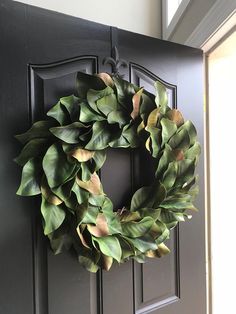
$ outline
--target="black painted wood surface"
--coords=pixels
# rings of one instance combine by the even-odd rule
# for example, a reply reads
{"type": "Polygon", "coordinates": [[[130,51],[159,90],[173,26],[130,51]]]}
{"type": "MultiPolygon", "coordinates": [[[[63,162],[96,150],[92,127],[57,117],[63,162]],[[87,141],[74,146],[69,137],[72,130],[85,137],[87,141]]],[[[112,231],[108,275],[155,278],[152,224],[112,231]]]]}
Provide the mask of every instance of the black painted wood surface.
{"type": "MultiPolygon", "coordinates": [[[[200,178],[200,192],[197,202],[199,213],[194,214],[192,221],[180,225],[173,233],[169,245],[173,251],[170,255],[158,260],[150,260],[144,265],[128,262],[120,266],[116,265],[110,272],[100,272],[96,275],[88,273],[77,262],[73,254],[53,255],[49,248],[48,241],[43,237],[39,212],[39,200],[17,197],[15,193],[20,180],[20,169],[12,161],[19,151],[20,147],[13,136],[26,130],[32,122],[43,117],[44,113],[62,96],[71,94],[75,87],[75,77],[77,70],[92,73],[112,70],[109,64],[103,65],[104,58],[111,55],[111,48],[116,46],[122,59],[127,61],[128,67],[118,69],[125,78],[153,92],[152,83],[156,80],[164,81],[169,93],[169,99],[171,106],[182,110],[186,118],[192,119],[197,126],[201,142],[203,142],[202,52],[199,50],[136,34],[84,20],[5,0],[0,1],[0,128],[1,151],[0,158],[0,308],[0,314],[135,314],[147,313],[160,314],[206,314],[206,302],[204,240],[204,189],[203,156],[198,171],[200,178]]],[[[100,173],[105,192],[111,197],[116,208],[122,207],[137,187],[149,183],[152,177],[152,161],[143,150],[109,149],[106,163],[100,173]]]]}

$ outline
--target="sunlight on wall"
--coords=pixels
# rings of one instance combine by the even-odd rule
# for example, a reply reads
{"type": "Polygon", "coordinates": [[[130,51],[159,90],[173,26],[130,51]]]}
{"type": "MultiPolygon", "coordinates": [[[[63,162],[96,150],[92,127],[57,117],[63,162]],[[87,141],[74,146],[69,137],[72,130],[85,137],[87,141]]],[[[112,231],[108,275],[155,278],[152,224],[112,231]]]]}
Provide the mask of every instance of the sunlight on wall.
{"type": "Polygon", "coordinates": [[[236,273],[235,233],[236,211],[236,144],[235,146],[236,123],[236,32],[234,32],[219,46],[209,55],[209,110],[210,160],[211,212],[211,235],[212,239],[211,243],[212,255],[212,286],[213,308],[213,314],[231,314],[235,313],[235,295],[236,273]]]}

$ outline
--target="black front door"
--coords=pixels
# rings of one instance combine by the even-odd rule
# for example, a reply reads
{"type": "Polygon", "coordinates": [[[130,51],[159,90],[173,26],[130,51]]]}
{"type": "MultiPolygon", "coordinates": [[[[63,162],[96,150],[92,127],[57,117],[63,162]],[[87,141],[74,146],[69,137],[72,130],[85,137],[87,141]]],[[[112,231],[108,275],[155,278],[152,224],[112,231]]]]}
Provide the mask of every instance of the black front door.
{"type": "MultiPolygon", "coordinates": [[[[161,259],[149,261],[143,265],[130,262],[112,268],[111,272],[100,272],[96,275],[86,272],[70,253],[53,256],[47,241],[42,234],[39,212],[39,205],[36,200],[23,199],[15,195],[19,183],[20,171],[12,161],[19,151],[19,147],[13,136],[26,130],[34,120],[40,119],[47,110],[63,95],[74,93],[76,72],[81,71],[89,73],[109,72],[113,70],[108,62],[104,65],[104,59],[112,54],[113,58],[120,58],[114,49],[115,45],[121,58],[126,60],[128,66],[118,68],[119,72],[128,80],[152,92],[153,81],[160,80],[166,85],[171,106],[180,108],[186,118],[193,120],[199,132],[199,138],[203,142],[202,67],[202,51],[113,28],[84,20],[40,9],[10,1],[2,0],[0,6],[0,60],[1,78],[0,83],[1,169],[0,208],[0,245],[1,249],[0,272],[0,314],[138,314],[144,313],[165,314],[206,314],[205,259],[204,208],[204,185],[203,156],[198,169],[200,190],[196,205],[200,210],[191,221],[180,225],[173,233],[169,243],[172,253],[161,259]]],[[[143,158],[137,158],[134,173],[131,166],[131,154],[129,150],[115,150],[109,149],[107,161],[102,169],[101,176],[104,189],[118,208],[132,191],[134,181],[144,183],[149,179],[147,160],[143,158]]]]}

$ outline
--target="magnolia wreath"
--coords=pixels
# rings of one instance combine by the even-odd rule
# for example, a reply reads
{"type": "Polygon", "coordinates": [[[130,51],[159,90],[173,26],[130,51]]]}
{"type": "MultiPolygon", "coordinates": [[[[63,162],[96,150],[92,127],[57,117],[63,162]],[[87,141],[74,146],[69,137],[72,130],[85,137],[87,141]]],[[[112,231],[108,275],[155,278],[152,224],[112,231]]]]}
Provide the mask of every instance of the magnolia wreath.
{"type": "Polygon", "coordinates": [[[17,195],[32,196],[41,194],[41,211],[44,234],[49,238],[52,250],[57,254],[65,250],[73,249],[77,254],[79,262],[89,271],[94,272],[101,268],[109,271],[114,261],[121,263],[132,258],[139,262],[144,262],[146,258],[160,257],[168,253],[170,249],[163,243],[170,237],[170,230],[190,216],[187,210],[197,210],[192,203],[197,192],[195,170],[200,151],[196,130],[191,121],[185,121],[180,111],[169,107],[167,93],[164,85],[155,81],[156,97],[146,90],[128,82],[117,75],[110,75],[106,73],[91,75],[78,72],[76,84],[76,95],[62,97],[47,113],[48,119],[36,122],[26,133],[15,136],[24,146],[20,154],[15,160],[23,168],[21,182],[17,195]],[[98,173],[105,161],[107,147],[136,149],[142,147],[150,153],[155,164],[155,178],[150,186],[143,186],[136,191],[128,204],[121,209],[113,209],[113,203],[104,192],[98,173]]]}

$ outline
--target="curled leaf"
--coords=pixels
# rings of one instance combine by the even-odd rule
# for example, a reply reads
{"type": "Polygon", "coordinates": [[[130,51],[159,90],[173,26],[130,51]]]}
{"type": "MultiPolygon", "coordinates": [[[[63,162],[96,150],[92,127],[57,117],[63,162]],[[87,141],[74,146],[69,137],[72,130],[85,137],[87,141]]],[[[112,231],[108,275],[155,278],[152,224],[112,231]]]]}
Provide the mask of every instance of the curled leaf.
{"type": "Polygon", "coordinates": [[[97,174],[95,173],[93,173],[89,181],[85,181],[85,182],[81,180],[77,177],[76,180],[77,184],[82,188],[90,192],[91,194],[98,195],[102,194],[102,188],[100,180],[97,174]]]}

